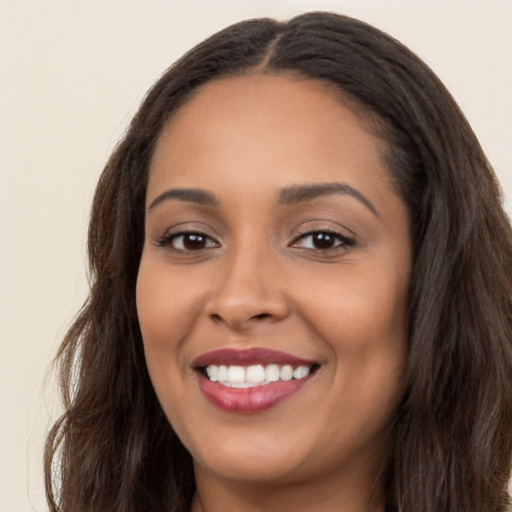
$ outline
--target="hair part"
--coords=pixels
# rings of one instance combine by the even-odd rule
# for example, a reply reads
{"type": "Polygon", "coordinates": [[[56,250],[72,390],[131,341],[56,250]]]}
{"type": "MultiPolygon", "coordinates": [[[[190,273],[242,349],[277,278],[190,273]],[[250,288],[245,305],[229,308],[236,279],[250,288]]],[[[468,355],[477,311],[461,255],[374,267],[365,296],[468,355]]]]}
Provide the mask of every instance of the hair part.
{"type": "Polygon", "coordinates": [[[117,512],[188,511],[195,487],[191,457],[174,433],[159,404],[147,373],[135,303],[135,287],[143,243],[146,184],[154,147],[168,118],[208,81],[251,73],[291,74],[331,84],[366,114],[389,149],[383,157],[397,191],[407,206],[411,220],[414,257],[410,294],[407,390],[393,420],[393,440],[386,475],[389,511],[505,512],[509,503],[507,483],[511,467],[512,441],[512,236],[509,222],[502,208],[499,184],[463,114],[445,88],[428,67],[396,40],[363,22],[331,13],[308,13],[283,23],[268,19],[251,20],[235,24],[207,39],[182,57],[152,87],[104,170],[94,196],[88,238],[91,292],[57,354],[65,412],[48,434],[45,456],[46,490],[51,511],[84,512],[109,509],[117,512]]]}

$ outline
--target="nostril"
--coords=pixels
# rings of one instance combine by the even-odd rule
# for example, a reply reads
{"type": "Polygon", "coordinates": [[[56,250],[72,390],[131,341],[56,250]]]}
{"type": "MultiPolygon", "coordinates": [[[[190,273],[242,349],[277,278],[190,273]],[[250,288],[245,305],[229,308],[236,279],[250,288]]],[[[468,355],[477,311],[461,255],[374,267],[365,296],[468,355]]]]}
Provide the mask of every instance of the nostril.
{"type": "Polygon", "coordinates": [[[211,313],[210,318],[216,323],[226,322],[229,323],[240,321],[244,323],[251,320],[263,320],[267,319],[272,318],[272,314],[268,313],[260,313],[255,315],[251,315],[247,317],[240,319],[235,319],[226,314],[226,318],[220,313],[211,313]]]}
{"type": "Polygon", "coordinates": [[[255,315],[251,318],[260,319],[264,319],[270,317],[271,315],[267,313],[263,313],[255,315]]]}

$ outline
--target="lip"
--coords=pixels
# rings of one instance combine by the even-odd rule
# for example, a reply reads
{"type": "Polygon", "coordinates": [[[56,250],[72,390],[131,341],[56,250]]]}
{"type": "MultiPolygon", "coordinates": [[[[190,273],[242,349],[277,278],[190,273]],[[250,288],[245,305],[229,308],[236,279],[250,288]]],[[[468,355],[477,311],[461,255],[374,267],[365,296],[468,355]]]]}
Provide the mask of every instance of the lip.
{"type": "Polygon", "coordinates": [[[299,392],[311,378],[312,374],[300,380],[293,380],[285,382],[275,382],[260,386],[248,388],[230,388],[209,380],[202,376],[198,375],[198,382],[200,390],[211,403],[217,407],[225,411],[248,414],[261,412],[271,408],[277,405],[284,400],[299,392]]]}
{"type": "MultiPolygon", "coordinates": [[[[224,411],[237,413],[248,414],[262,412],[276,406],[283,401],[301,391],[315,373],[311,373],[307,377],[285,381],[272,382],[264,385],[247,388],[232,388],[209,380],[202,372],[197,371],[198,384],[202,393],[213,405],[224,411]]],[[[203,354],[193,361],[193,365],[196,370],[211,365],[232,365],[249,366],[253,364],[259,364],[266,365],[271,364],[299,366],[305,365],[309,366],[316,365],[315,361],[307,360],[282,352],[269,349],[254,348],[245,350],[223,349],[203,354]]]]}
{"type": "Polygon", "coordinates": [[[294,366],[308,365],[309,366],[316,364],[316,361],[303,359],[284,352],[260,348],[254,348],[245,350],[225,349],[221,349],[203,354],[193,361],[192,365],[196,368],[212,365],[235,365],[248,366],[254,364],[260,364],[264,365],[273,364],[283,365],[288,364],[294,366]]]}

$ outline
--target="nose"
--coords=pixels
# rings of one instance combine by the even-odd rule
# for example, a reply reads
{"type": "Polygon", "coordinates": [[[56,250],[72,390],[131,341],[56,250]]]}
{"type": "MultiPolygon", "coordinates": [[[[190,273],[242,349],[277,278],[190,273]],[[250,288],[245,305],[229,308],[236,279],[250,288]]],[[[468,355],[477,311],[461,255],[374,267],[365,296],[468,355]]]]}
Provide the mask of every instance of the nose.
{"type": "Polygon", "coordinates": [[[287,299],[283,289],[279,284],[279,270],[270,262],[270,258],[259,255],[253,250],[240,251],[224,262],[222,271],[218,275],[218,285],[213,295],[207,303],[206,310],[211,319],[216,323],[222,323],[233,330],[246,330],[259,325],[277,322],[287,317],[289,313],[287,299]]]}

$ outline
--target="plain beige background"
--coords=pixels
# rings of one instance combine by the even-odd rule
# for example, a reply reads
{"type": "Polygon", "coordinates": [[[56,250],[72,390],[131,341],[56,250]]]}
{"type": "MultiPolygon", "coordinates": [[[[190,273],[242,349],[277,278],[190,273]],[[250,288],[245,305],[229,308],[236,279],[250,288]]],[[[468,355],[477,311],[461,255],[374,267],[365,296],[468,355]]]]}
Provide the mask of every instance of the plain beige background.
{"type": "Polygon", "coordinates": [[[502,181],[506,196],[512,201],[512,97],[512,0],[305,0],[301,1],[269,0],[131,0],[47,0],[0,0],[0,414],[0,512],[45,510],[41,467],[42,439],[52,417],[59,412],[53,377],[46,377],[48,364],[69,322],[86,295],[85,262],[85,236],[89,205],[97,178],[109,154],[148,87],[170,63],[191,46],[225,25],[248,17],[269,16],[284,18],[308,10],[331,10],[361,18],[394,35],[421,56],[436,71],[461,105],[502,181]]]}

